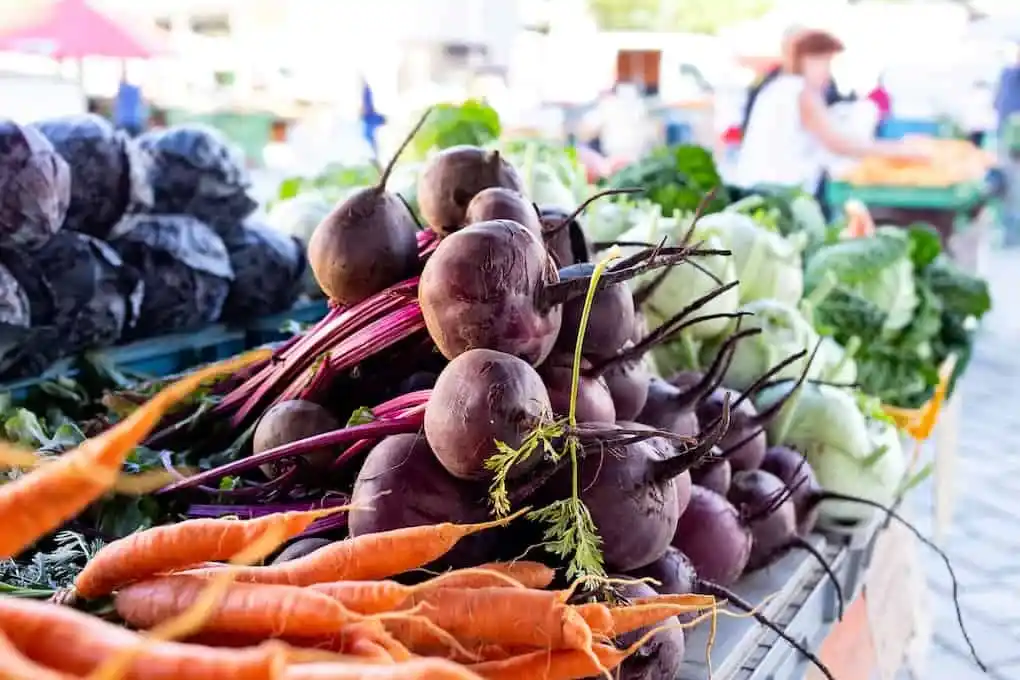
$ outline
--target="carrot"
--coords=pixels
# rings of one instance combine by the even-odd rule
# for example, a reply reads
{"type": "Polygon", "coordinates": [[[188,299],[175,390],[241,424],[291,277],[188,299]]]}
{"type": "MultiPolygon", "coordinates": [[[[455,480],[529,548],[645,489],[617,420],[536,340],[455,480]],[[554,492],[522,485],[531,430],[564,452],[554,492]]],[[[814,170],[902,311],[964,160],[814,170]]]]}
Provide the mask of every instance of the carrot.
{"type": "Polygon", "coordinates": [[[528,588],[543,589],[550,585],[555,577],[555,570],[539,562],[519,560],[508,562],[494,562],[481,565],[479,569],[502,572],[528,588]]]}
{"type": "MultiPolygon", "coordinates": [[[[13,558],[40,537],[56,529],[79,513],[116,484],[126,457],[155,427],[169,409],[211,378],[231,372],[267,356],[269,351],[255,351],[228,361],[205,367],[167,386],[123,420],[99,436],[87,440],[50,463],[39,467],[0,488],[0,517],[4,517],[4,529],[0,534],[0,558],[13,558]]],[[[24,453],[7,446],[0,448],[0,459],[23,458],[24,453]]]]}
{"type": "MultiPolygon", "coordinates": [[[[20,652],[33,661],[74,677],[82,677],[95,671],[108,659],[126,649],[137,647],[144,639],[136,633],[70,608],[48,603],[4,597],[0,599],[0,630],[20,652]]],[[[303,650],[294,650],[276,641],[244,649],[215,648],[203,645],[172,642],[153,642],[144,646],[126,667],[122,680],[178,680],[185,677],[191,680],[275,680],[286,663],[300,660],[322,658],[321,654],[303,650]]],[[[46,676],[33,676],[45,680],[46,676]]]]}
{"type": "Polygon", "coordinates": [[[145,530],[108,544],[92,558],[75,580],[75,591],[84,598],[95,598],[109,594],[119,587],[156,574],[170,572],[207,561],[229,559],[272,527],[283,525],[281,541],[289,539],[303,532],[315,520],[346,508],[341,507],[303,512],[276,513],[252,520],[222,519],[196,519],[145,530]]]}
{"type": "Polygon", "coordinates": [[[558,592],[498,588],[461,589],[438,589],[414,600],[424,605],[422,615],[461,641],[487,642],[512,646],[529,646],[547,649],[589,649],[592,643],[592,632],[581,616],[570,606],[562,603],[558,592]]]}
{"type": "Polygon", "coordinates": [[[610,645],[600,644],[593,645],[591,654],[576,650],[562,650],[556,651],[540,650],[500,660],[473,664],[467,667],[486,680],[578,680],[603,674],[614,669],[643,646],[655,635],[664,630],[677,627],[690,627],[693,623],[661,626],[649,632],[628,648],[621,650],[610,645]]]}
{"type": "MultiPolygon", "coordinates": [[[[303,586],[334,581],[378,580],[425,566],[446,554],[460,539],[483,530],[500,527],[531,510],[525,508],[507,517],[485,523],[460,525],[449,523],[411,527],[365,535],[331,544],[302,557],[279,564],[237,570],[236,577],[237,581],[303,586]]],[[[214,570],[191,570],[186,574],[201,575],[214,570]]]]}
{"type": "Polygon", "coordinates": [[[9,639],[0,634],[0,678],[7,680],[70,680],[72,676],[50,669],[33,661],[22,654],[9,639]]]}
{"type": "Polygon", "coordinates": [[[671,617],[692,613],[701,613],[716,606],[716,600],[711,596],[684,594],[679,595],[668,594],[649,597],[635,598],[632,605],[609,608],[600,603],[583,604],[575,607],[595,635],[611,638],[659,623],[671,617]]]}
{"type": "MultiPolygon", "coordinates": [[[[223,597],[213,605],[201,627],[202,631],[281,636],[309,636],[334,634],[343,625],[365,620],[362,615],[349,611],[337,601],[321,593],[286,585],[240,583],[229,583],[223,597]]],[[[198,601],[210,579],[192,576],[175,575],[149,579],[125,587],[115,595],[115,604],[118,614],[133,627],[148,629],[179,615],[198,601]]]]}
{"type": "Polygon", "coordinates": [[[289,667],[282,675],[282,680],[482,680],[479,676],[461,665],[441,659],[423,658],[404,663],[389,665],[373,665],[344,662],[332,663],[312,663],[289,667]]]}
{"type": "Polygon", "coordinates": [[[613,614],[604,603],[587,603],[575,606],[575,610],[578,612],[588,625],[594,635],[600,637],[611,637],[615,626],[613,614]]]}
{"type": "Polygon", "coordinates": [[[419,593],[446,587],[506,587],[523,589],[522,585],[503,573],[480,569],[466,569],[448,572],[415,586],[408,586],[392,581],[339,581],[311,585],[310,589],[329,595],[351,611],[363,614],[378,614],[398,609],[411,597],[419,593]]]}

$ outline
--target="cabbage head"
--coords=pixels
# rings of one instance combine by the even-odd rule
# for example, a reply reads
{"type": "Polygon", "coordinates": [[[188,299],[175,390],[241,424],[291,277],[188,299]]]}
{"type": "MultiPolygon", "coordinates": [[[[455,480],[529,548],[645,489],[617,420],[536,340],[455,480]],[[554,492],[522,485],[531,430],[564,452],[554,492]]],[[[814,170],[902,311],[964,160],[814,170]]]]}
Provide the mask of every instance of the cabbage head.
{"type": "MultiPolygon", "coordinates": [[[[724,284],[738,280],[732,258],[727,255],[696,256],[696,262],[701,268],[685,262],[671,267],[642,308],[650,327],[655,327],[679,312],[686,306],[719,287],[713,275],[724,284]]],[[[657,244],[665,238],[667,245],[675,245],[685,236],[693,218],[665,217],[660,212],[652,213],[621,236],[618,240],[657,244]]],[[[700,316],[735,312],[739,304],[739,285],[712,299],[691,316],[700,316]]],[[[692,340],[714,339],[732,327],[732,320],[724,318],[691,325],[687,333],[692,340]]],[[[720,237],[711,230],[700,230],[696,225],[693,242],[703,242],[702,248],[724,250],[726,246],[720,237]]],[[[639,277],[638,282],[648,282],[654,280],[661,274],[661,270],[653,270],[639,277]]],[[[625,257],[639,248],[623,248],[625,257]]]]}
{"type": "MultiPolygon", "coordinates": [[[[723,381],[726,386],[739,390],[744,390],[785,359],[801,351],[806,351],[807,355],[782,368],[772,379],[797,379],[804,372],[819,337],[813,328],[796,307],[774,300],[758,300],[741,306],[739,311],[751,314],[742,319],[741,329],[760,329],[761,333],[742,339],[736,344],[732,359],[723,381]]],[[[704,346],[701,362],[706,366],[716,355],[722,345],[721,339],[704,346]]],[[[817,377],[819,364],[813,363],[807,374],[809,378],[817,377]]]]}
{"type": "Polygon", "coordinates": [[[18,281],[6,266],[0,265],[0,375],[5,375],[7,368],[12,360],[16,361],[19,348],[23,347],[28,336],[31,319],[28,297],[18,281]]]}
{"type": "Polygon", "coordinates": [[[771,299],[793,305],[799,302],[803,294],[803,266],[798,243],[760,225],[752,218],[741,213],[725,211],[703,216],[698,223],[698,233],[715,233],[733,253],[732,257],[739,282],[740,301],[744,303],[756,300],[771,299]]]}
{"type": "Polygon", "coordinates": [[[122,131],[117,131],[109,121],[95,114],[80,114],[44,120],[34,124],[68,163],[72,178],[69,208],[63,228],[85,233],[100,238],[106,238],[115,224],[127,213],[147,211],[152,206],[153,192],[150,180],[152,157],[122,131]]]}
{"type": "Polygon", "coordinates": [[[230,228],[242,221],[257,209],[258,203],[251,194],[252,183],[242,150],[216,129],[207,125],[188,124],[148,132],[139,137],[138,143],[152,158],[152,180],[154,195],[153,213],[189,215],[214,228],[224,227],[230,228]]]}
{"type": "Polygon", "coordinates": [[[829,336],[821,338],[821,343],[815,360],[817,367],[813,372],[817,374],[818,378],[827,382],[848,385],[857,383],[857,365],[852,356],[848,356],[848,351],[833,338],[829,336]]]}
{"type": "Polygon", "coordinates": [[[767,433],[770,444],[787,446],[800,452],[811,459],[832,456],[842,456],[859,460],[865,459],[874,451],[867,420],[851,390],[824,384],[804,383],[793,395],[794,382],[788,381],[764,387],[753,399],[759,413],[782,399],[787,399],[777,415],[770,422],[767,433]]]}
{"type": "Polygon", "coordinates": [[[295,237],[284,234],[268,226],[250,220],[230,230],[224,230],[222,238],[228,252],[234,275],[223,309],[222,320],[242,323],[263,316],[275,314],[289,309],[296,301],[300,293],[304,276],[309,269],[303,244],[295,237]]]}
{"type": "Polygon", "coordinates": [[[892,227],[882,227],[871,237],[843,240],[821,247],[808,259],[805,269],[805,284],[809,294],[817,288],[834,284],[834,289],[817,305],[815,321],[823,325],[844,328],[849,326],[839,318],[847,314],[863,319],[870,311],[881,316],[881,332],[886,336],[893,336],[909,325],[920,302],[914,276],[914,268],[911,260],[909,235],[905,231],[892,227]]]}
{"type": "Polygon", "coordinates": [[[643,199],[635,201],[625,198],[614,200],[606,198],[590,205],[581,219],[584,230],[593,241],[615,241],[638,224],[647,224],[652,220],[661,217],[661,207],[643,199]]]}
{"type": "Polygon", "coordinates": [[[141,273],[145,289],[139,320],[129,337],[135,339],[188,330],[212,323],[219,319],[234,276],[229,254],[223,240],[206,224],[188,215],[132,215],[119,223],[110,242],[126,263],[141,273]]]}
{"type": "MultiPolygon", "coordinates": [[[[286,235],[297,239],[305,250],[313,232],[318,225],[332,210],[332,206],[326,198],[317,192],[308,192],[277,202],[270,208],[266,217],[266,225],[286,235]]],[[[315,298],[322,297],[322,292],[309,266],[304,272],[302,288],[305,294],[315,298]]]]}
{"type": "Polygon", "coordinates": [[[0,246],[31,250],[41,247],[61,228],[66,216],[71,195],[71,174],[67,163],[44,135],[32,126],[21,126],[9,120],[0,119],[0,246]]]}

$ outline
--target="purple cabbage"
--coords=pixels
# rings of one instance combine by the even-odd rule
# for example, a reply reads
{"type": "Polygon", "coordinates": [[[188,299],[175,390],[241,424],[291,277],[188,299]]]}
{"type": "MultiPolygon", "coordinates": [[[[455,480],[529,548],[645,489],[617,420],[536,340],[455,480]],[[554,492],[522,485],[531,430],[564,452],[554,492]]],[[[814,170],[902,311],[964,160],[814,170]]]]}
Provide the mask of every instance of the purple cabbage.
{"type": "Polygon", "coordinates": [[[33,250],[45,245],[63,224],[70,200],[71,176],[67,162],[58,154],[48,139],[32,126],[21,126],[9,120],[0,119],[0,246],[33,250]]]}

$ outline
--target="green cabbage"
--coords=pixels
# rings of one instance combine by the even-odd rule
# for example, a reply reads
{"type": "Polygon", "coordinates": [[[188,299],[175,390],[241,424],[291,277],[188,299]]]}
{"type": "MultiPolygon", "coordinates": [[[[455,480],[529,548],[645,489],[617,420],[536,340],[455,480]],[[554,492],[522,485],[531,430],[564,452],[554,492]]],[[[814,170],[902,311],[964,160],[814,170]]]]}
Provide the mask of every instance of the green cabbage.
{"type": "Polygon", "coordinates": [[[773,299],[793,305],[801,299],[803,292],[803,280],[800,244],[760,225],[747,215],[726,211],[701,217],[698,224],[698,233],[715,233],[732,252],[735,269],[740,282],[740,302],[746,302],[764,299],[773,299]]]}
{"type": "MultiPolygon", "coordinates": [[[[810,353],[786,366],[775,375],[773,380],[786,378],[795,379],[802,374],[819,338],[812,326],[801,314],[797,308],[775,300],[758,300],[741,306],[740,311],[752,314],[742,319],[741,329],[760,329],[761,333],[740,340],[735,347],[732,359],[723,381],[729,387],[740,390],[747,388],[771,369],[792,355],[804,351],[810,353]]],[[[722,345],[720,340],[704,346],[702,353],[702,362],[705,366],[715,357],[722,345]]],[[[808,373],[809,378],[817,377],[821,365],[814,362],[808,373]]]]}
{"type": "Polygon", "coordinates": [[[816,310],[816,320],[824,325],[842,327],[834,318],[851,308],[858,308],[852,314],[859,315],[867,313],[862,307],[872,306],[874,312],[882,315],[882,333],[891,336],[909,325],[919,304],[919,300],[910,253],[909,234],[896,228],[882,227],[872,237],[842,240],[819,248],[808,260],[805,270],[805,284],[810,294],[817,287],[835,284],[834,290],[823,298],[816,310]]]}

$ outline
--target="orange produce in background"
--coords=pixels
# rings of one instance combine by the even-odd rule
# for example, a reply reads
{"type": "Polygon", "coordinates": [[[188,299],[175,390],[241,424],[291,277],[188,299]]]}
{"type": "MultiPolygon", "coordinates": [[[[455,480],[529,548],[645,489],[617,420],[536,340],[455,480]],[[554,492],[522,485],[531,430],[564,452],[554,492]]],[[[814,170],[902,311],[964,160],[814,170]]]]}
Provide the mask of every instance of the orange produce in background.
{"type": "Polygon", "coordinates": [[[944,139],[918,137],[910,138],[909,142],[929,157],[923,160],[913,160],[872,157],[865,158],[843,176],[843,180],[855,185],[888,186],[943,187],[980,180],[994,163],[994,157],[966,140],[944,139]]]}

